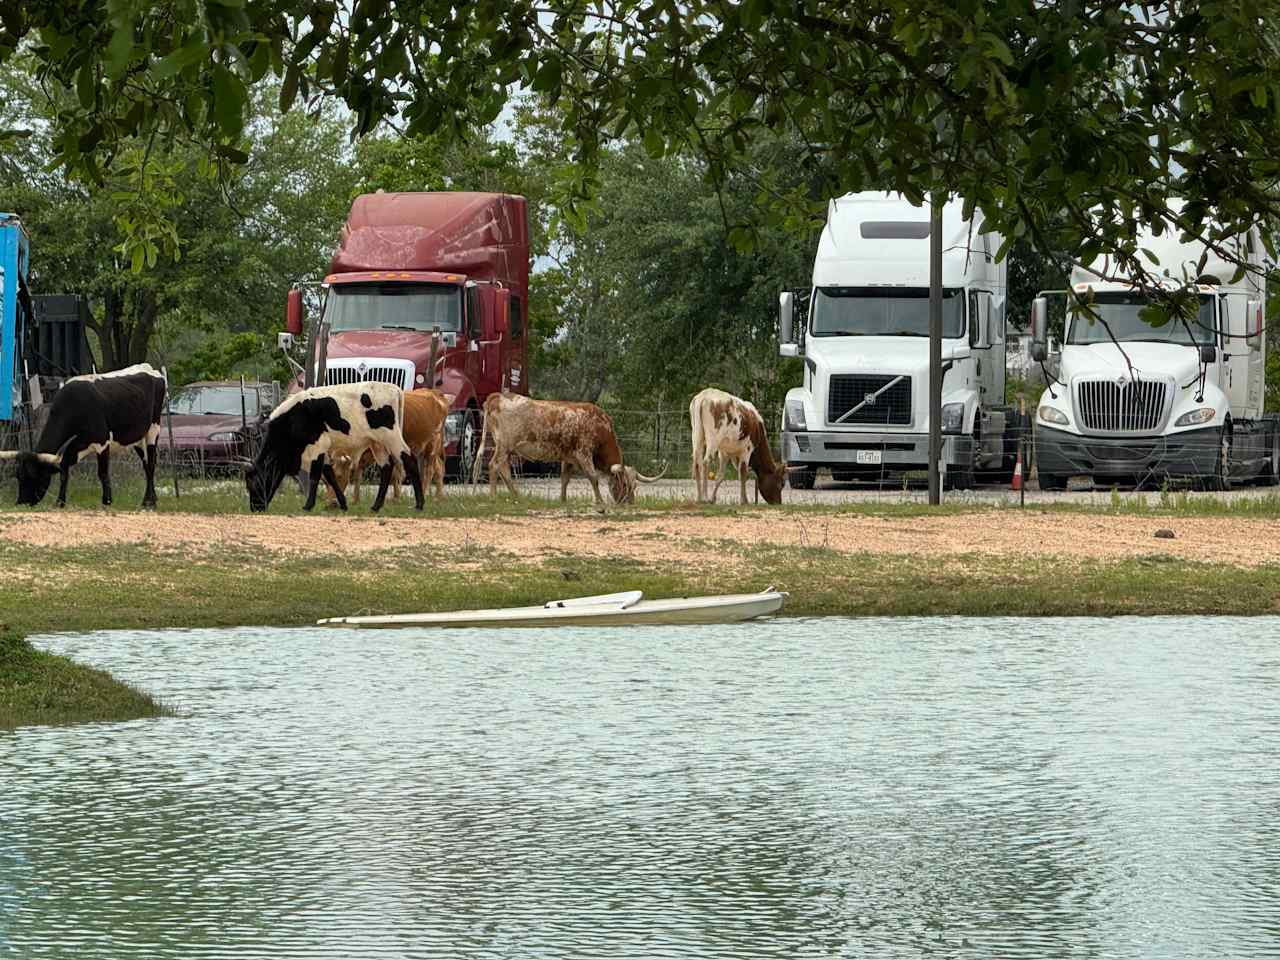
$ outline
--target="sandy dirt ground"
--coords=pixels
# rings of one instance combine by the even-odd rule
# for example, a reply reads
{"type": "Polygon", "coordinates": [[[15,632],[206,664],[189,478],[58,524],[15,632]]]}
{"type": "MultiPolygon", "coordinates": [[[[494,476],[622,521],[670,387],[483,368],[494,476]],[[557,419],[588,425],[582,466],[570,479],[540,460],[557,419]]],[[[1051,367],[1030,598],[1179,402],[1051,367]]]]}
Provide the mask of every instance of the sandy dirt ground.
{"type": "Polygon", "coordinates": [[[763,507],[738,516],[683,516],[671,513],[643,517],[567,515],[553,508],[533,516],[441,519],[346,516],[157,514],[71,510],[62,513],[0,514],[0,536],[6,543],[45,547],[82,547],[139,544],[197,555],[246,550],[283,556],[332,551],[348,555],[366,555],[388,550],[413,549],[435,552],[540,560],[571,555],[602,558],[624,557],[651,562],[682,562],[736,553],[740,562],[761,545],[819,547],[847,553],[942,557],[970,554],[1005,556],[1111,559],[1157,555],[1246,566],[1280,562],[1280,542],[1274,521],[1246,518],[1162,517],[1050,514],[1012,509],[933,517],[772,515],[763,507]],[[1173,540],[1155,536],[1158,530],[1172,530],[1173,540]]]}

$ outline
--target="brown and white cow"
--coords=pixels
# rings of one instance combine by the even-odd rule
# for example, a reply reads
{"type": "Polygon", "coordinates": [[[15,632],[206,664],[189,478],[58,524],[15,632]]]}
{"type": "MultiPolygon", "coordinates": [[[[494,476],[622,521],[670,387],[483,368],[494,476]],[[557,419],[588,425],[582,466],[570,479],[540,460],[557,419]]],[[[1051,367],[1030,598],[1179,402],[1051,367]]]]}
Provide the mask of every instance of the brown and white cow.
{"type": "MultiPolygon", "coordinates": [[[[576,468],[591,482],[596,503],[604,506],[598,483],[600,475],[605,475],[613,500],[617,503],[633,502],[638,483],[656,483],[665,473],[665,467],[657,476],[649,477],[622,463],[622,454],[610,417],[596,405],[590,403],[536,400],[505,392],[491,395],[485,400],[481,447],[482,455],[487,436],[493,439],[493,452],[490,465],[490,493],[495,495],[497,479],[500,475],[512,493],[518,495],[511,476],[510,460],[514,456],[533,461],[559,461],[561,465],[561,501],[566,501],[568,482],[576,468]]],[[[483,459],[479,454],[473,472],[473,483],[478,481],[483,459]]]]}
{"type": "Polygon", "coordinates": [[[707,388],[698,393],[690,403],[693,469],[699,503],[707,500],[707,469],[713,455],[718,459],[717,479],[709,500],[714,503],[723,479],[726,459],[735,464],[740,480],[742,503],[747,504],[747,467],[756,472],[758,493],[770,504],[781,504],[785,478],[785,465],[774,461],[761,416],[753,404],[716,388],[707,388]]]}
{"type": "MultiPolygon", "coordinates": [[[[402,433],[409,450],[421,463],[422,484],[425,491],[434,481],[437,497],[443,496],[445,442],[444,437],[444,424],[454,395],[431,389],[418,389],[404,393],[402,433]]],[[[367,448],[356,457],[342,455],[334,460],[333,468],[339,489],[347,490],[349,484],[354,482],[351,503],[359,503],[361,480],[365,469],[376,460],[372,448],[367,448]]],[[[402,464],[393,461],[392,496],[398,499],[400,485],[405,478],[402,464]]],[[[336,496],[330,495],[330,505],[336,505],[336,496]]]]}

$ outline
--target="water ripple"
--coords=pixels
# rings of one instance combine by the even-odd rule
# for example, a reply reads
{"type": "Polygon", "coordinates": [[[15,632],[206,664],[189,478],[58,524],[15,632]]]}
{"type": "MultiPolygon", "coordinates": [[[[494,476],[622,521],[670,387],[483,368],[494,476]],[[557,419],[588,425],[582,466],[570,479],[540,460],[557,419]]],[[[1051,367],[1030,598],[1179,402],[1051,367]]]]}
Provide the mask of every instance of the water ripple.
{"type": "Polygon", "coordinates": [[[103,667],[181,707],[180,718],[0,733],[0,955],[29,958],[610,957],[1280,957],[1280,723],[1277,619],[943,620],[789,620],[735,627],[430,633],[275,630],[117,632],[44,638],[42,645],[103,667]]]}

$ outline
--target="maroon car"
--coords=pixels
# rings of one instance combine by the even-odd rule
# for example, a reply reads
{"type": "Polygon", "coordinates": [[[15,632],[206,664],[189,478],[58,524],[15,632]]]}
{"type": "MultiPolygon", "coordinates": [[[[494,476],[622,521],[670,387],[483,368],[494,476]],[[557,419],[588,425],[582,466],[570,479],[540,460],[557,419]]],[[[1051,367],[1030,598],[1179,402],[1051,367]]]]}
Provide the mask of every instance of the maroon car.
{"type": "MultiPolygon", "coordinates": [[[[179,460],[198,468],[227,466],[254,453],[254,440],[275,403],[277,388],[274,384],[246,383],[242,390],[239,381],[200,381],[175,389],[170,402],[173,442],[179,460]]],[[[169,423],[166,417],[160,440],[161,449],[167,449],[169,423]]]]}

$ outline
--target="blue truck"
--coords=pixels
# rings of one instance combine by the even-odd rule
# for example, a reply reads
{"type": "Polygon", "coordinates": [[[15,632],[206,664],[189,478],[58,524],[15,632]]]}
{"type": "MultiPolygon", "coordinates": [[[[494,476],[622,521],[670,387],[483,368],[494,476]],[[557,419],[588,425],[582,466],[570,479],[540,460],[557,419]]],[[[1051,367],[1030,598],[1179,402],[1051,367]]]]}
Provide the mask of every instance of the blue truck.
{"type": "Polygon", "coordinates": [[[18,215],[0,212],[0,437],[9,432],[16,432],[22,409],[23,373],[22,364],[23,349],[32,321],[32,301],[28,287],[30,246],[28,236],[18,215]]]}

